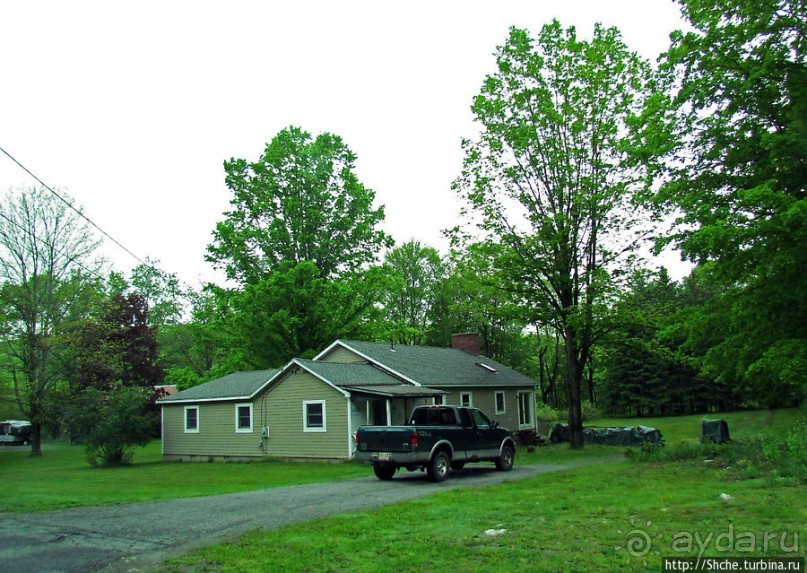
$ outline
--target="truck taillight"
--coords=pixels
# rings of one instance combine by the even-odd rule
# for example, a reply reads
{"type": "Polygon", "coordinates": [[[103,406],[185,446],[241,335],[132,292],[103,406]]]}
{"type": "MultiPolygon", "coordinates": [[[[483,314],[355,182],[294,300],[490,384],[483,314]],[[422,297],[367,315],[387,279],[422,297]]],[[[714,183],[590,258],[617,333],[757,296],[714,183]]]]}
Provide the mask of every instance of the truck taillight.
{"type": "Polygon", "coordinates": [[[413,431],[410,437],[409,444],[410,442],[410,447],[414,448],[418,446],[418,442],[419,440],[417,432],[413,431]]]}

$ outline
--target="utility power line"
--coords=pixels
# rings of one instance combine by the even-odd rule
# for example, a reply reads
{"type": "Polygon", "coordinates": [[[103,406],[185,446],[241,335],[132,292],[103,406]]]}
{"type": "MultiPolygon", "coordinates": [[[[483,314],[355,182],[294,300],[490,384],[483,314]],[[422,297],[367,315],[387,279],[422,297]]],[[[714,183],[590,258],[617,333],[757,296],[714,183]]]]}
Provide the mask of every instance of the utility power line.
{"type": "Polygon", "coordinates": [[[148,264],[117,240],[102,229],[92,220],[79,210],[75,208],[72,204],[39,178],[3,148],[0,145],[0,151],[40,184],[91,225],[95,228],[102,234],[126,252],[140,263],[147,266],[152,267],[152,265],[148,264]]]}

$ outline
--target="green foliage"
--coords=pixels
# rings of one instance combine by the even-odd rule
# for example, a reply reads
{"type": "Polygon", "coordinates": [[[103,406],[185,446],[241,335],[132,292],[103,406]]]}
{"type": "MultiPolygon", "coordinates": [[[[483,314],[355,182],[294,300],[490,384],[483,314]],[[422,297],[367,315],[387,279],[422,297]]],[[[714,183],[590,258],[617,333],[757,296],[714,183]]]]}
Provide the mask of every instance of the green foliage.
{"type": "Polygon", "coordinates": [[[185,367],[174,367],[166,369],[165,384],[168,385],[176,385],[178,390],[184,390],[198,385],[206,381],[205,379],[192,369],[185,367]]]}
{"type": "Polygon", "coordinates": [[[564,412],[560,410],[539,402],[536,406],[536,419],[540,422],[545,424],[550,427],[557,423],[566,423],[564,412]]]}
{"type": "Polygon", "coordinates": [[[86,446],[87,459],[91,466],[103,465],[108,466],[131,464],[135,446],[144,446],[151,440],[155,430],[156,418],[147,410],[153,393],[150,389],[115,384],[106,389],[91,387],[74,396],[67,413],[68,429],[74,440],[86,446]]]}
{"type": "Polygon", "coordinates": [[[284,265],[269,278],[246,286],[232,297],[233,314],[228,323],[234,337],[232,344],[241,351],[244,360],[253,368],[280,367],[294,357],[310,358],[337,338],[369,338],[376,318],[380,319],[380,311],[375,304],[381,297],[380,289],[384,283],[380,269],[373,268],[350,275],[346,274],[338,278],[325,278],[313,262],[304,261],[296,265],[284,265]]]}
{"type": "Polygon", "coordinates": [[[701,0],[684,0],[681,7],[693,30],[674,34],[665,69],[676,81],[678,112],[677,134],[681,145],[670,158],[670,181],[663,186],[656,200],[680,214],[678,231],[669,237],[689,259],[699,263],[699,279],[714,291],[702,310],[692,317],[702,323],[687,340],[689,346],[702,346],[701,368],[720,381],[738,385],[768,403],[786,403],[803,398],[807,392],[804,348],[807,344],[807,255],[803,247],[807,238],[807,199],[804,194],[807,176],[807,14],[801,0],[764,0],[752,3],[732,0],[718,4],[701,0]]]}
{"type": "Polygon", "coordinates": [[[385,319],[389,325],[390,333],[383,338],[393,340],[401,343],[419,345],[424,344],[430,324],[429,315],[435,302],[438,286],[444,275],[444,265],[439,254],[435,249],[423,246],[419,241],[411,240],[393,249],[385,256],[384,274],[389,282],[383,293],[383,304],[385,312],[385,319]]]}
{"type": "Polygon", "coordinates": [[[663,269],[658,274],[640,273],[630,282],[630,290],[624,293],[614,307],[614,328],[603,341],[604,353],[602,383],[603,403],[611,413],[641,416],[703,412],[713,409],[722,410],[738,406],[741,402],[727,383],[718,381],[705,369],[699,367],[700,349],[686,343],[702,324],[698,324],[705,294],[693,276],[680,285],[670,280],[663,269]]]}
{"type": "Polygon", "coordinates": [[[152,326],[175,324],[183,317],[185,302],[185,294],[176,274],[163,271],[158,266],[160,262],[147,259],[145,263],[139,265],[132,270],[131,277],[131,289],[137,294],[144,298],[148,309],[149,323],[152,326]]]}
{"type": "Polygon", "coordinates": [[[524,335],[526,323],[520,316],[512,298],[505,288],[503,272],[495,268],[492,253],[496,245],[478,243],[468,245],[462,250],[453,250],[446,261],[446,269],[443,278],[435,286],[434,301],[429,313],[430,327],[427,336],[427,344],[435,346],[447,346],[454,333],[474,332],[479,334],[481,353],[529,375],[536,368],[531,359],[535,352],[535,340],[524,335]]]}
{"type": "Polygon", "coordinates": [[[360,182],[354,172],[355,156],[338,135],[324,133],[314,137],[297,127],[289,127],[279,132],[266,147],[263,156],[253,164],[238,158],[225,162],[226,184],[233,193],[232,208],[214,230],[214,243],[209,246],[207,259],[226,271],[228,277],[244,284],[253,284],[267,279],[284,264],[294,265],[308,260],[315,265],[321,278],[333,278],[339,274],[355,272],[374,260],[380,249],[392,243],[386,234],[376,228],[384,216],[383,208],[372,209],[375,193],[360,182]]]}

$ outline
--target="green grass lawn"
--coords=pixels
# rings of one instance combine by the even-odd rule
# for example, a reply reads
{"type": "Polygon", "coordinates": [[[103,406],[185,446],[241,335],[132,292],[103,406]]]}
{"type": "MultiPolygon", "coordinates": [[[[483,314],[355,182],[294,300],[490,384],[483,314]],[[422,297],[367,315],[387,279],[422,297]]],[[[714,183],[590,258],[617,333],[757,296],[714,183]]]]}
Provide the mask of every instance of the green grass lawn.
{"type": "Polygon", "coordinates": [[[368,475],[368,468],[356,462],[333,463],[323,462],[289,462],[276,460],[258,461],[251,463],[183,463],[162,461],[160,443],[156,441],[138,450],[131,466],[108,468],[93,468],[87,463],[83,447],[54,442],[44,444],[42,457],[31,458],[27,451],[3,451],[0,447],[0,475],[4,494],[0,499],[0,512],[24,512],[79,506],[109,505],[139,501],[211,495],[364,476],[368,475]]]}
{"type": "Polygon", "coordinates": [[[165,564],[161,570],[170,572],[207,571],[226,572],[303,571],[371,573],[404,571],[439,572],[468,571],[478,572],[659,571],[662,556],[696,556],[700,542],[706,556],[783,555],[796,541],[803,558],[807,517],[804,501],[807,487],[794,482],[773,484],[768,480],[727,481],[720,470],[689,464],[642,464],[625,461],[605,463],[493,486],[452,491],[367,512],[345,514],[267,532],[254,532],[233,543],[203,549],[165,564]],[[500,530],[500,535],[486,535],[487,530],[500,530]],[[730,494],[730,500],[721,499],[720,494],[730,494]]]}
{"type": "Polygon", "coordinates": [[[585,422],[584,426],[613,426],[617,427],[643,425],[659,429],[667,442],[682,440],[699,441],[701,433],[701,423],[704,418],[718,418],[726,420],[732,439],[757,437],[764,432],[772,432],[781,433],[792,427],[798,418],[805,415],[805,410],[792,409],[742,411],[703,415],[704,414],[668,417],[638,418],[601,418],[585,422]]]}

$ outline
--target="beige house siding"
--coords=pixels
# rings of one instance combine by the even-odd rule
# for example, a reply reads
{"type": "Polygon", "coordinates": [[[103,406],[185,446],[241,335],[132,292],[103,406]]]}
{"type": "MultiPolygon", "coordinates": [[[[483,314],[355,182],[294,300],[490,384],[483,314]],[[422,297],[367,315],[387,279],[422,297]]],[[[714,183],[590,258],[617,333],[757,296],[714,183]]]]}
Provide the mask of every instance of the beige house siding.
{"type": "Polygon", "coordinates": [[[337,346],[329,352],[318,359],[320,361],[342,363],[357,363],[366,362],[366,359],[351,351],[341,346],[337,346]]]}
{"type": "Polygon", "coordinates": [[[343,459],[351,456],[352,448],[348,423],[348,398],[340,391],[301,369],[285,377],[270,389],[266,397],[267,423],[269,430],[269,437],[266,443],[266,455],[276,457],[329,458],[343,459]],[[304,401],[321,401],[325,403],[325,431],[304,432],[304,401]]]}
{"type": "Polygon", "coordinates": [[[263,453],[260,447],[260,421],[262,414],[260,401],[253,401],[252,432],[236,431],[236,404],[247,404],[251,402],[242,400],[241,401],[207,402],[163,405],[163,453],[166,459],[218,458],[225,454],[229,457],[261,457],[263,453]],[[185,410],[187,406],[198,407],[198,432],[185,432],[185,410]]]}

